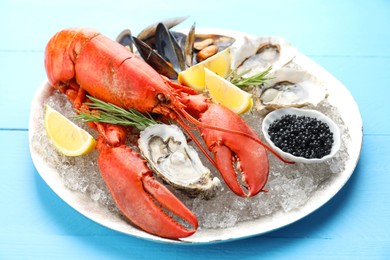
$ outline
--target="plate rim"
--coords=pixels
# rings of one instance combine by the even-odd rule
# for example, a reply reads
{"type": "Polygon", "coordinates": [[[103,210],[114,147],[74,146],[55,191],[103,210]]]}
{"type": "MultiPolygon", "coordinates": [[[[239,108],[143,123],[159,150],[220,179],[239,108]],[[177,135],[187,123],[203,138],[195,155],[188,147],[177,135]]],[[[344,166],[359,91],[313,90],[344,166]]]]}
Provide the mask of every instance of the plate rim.
{"type": "MultiPolygon", "coordinates": [[[[301,65],[316,76],[320,75],[320,80],[325,79],[338,87],[342,94],[344,102],[346,97],[350,102],[349,110],[357,112],[356,116],[348,118],[346,125],[354,124],[359,129],[352,129],[351,144],[354,148],[348,147],[348,151],[353,153],[347,162],[341,179],[332,180],[331,189],[326,189],[325,196],[323,191],[316,190],[311,197],[304,205],[294,212],[283,212],[279,211],[271,215],[262,217],[258,219],[241,222],[230,228],[218,229],[208,229],[217,233],[207,239],[207,232],[202,235],[206,229],[199,230],[192,236],[178,240],[172,240],[149,234],[129,224],[91,200],[84,194],[72,191],[63,185],[57,185],[62,182],[62,178],[57,174],[53,174],[54,169],[45,163],[41,157],[33,151],[32,142],[35,126],[35,112],[46,98],[53,92],[49,85],[47,80],[44,80],[36,91],[31,103],[29,119],[29,134],[28,132],[30,153],[35,167],[42,178],[53,191],[64,201],[71,207],[84,216],[101,225],[110,229],[135,237],[157,242],[172,244],[209,244],[225,242],[252,237],[265,234],[287,226],[311,214],[324,205],[336,195],[348,181],[352,175],[355,169],[360,157],[363,140],[363,124],[361,114],[354,98],[347,88],[337,79],[331,74],[318,64],[305,55],[299,52],[294,59],[294,63],[301,65]],[[249,225],[252,227],[241,235],[236,231],[244,225],[249,225]],[[255,231],[262,223],[267,222],[272,224],[261,231],[255,231]],[[96,207],[108,214],[102,219],[96,212],[96,207]],[[286,219],[281,224],[275,223],[281,218],[286,219]],[[87,203],[81,206],[80,203],[87,203]],[[312,202],[315,199],[317,203],[312,202]],[[105,222],[108,218],[109,222],[105,222]],[[75,199],[77,203],[75,206],[75,199]]],[[[232,30],[215,28],[199,28],[196,32],[203,33],[214,33],[223,34],[228,36],[239,37],[238,44],[245,37],[259,37],[246,33],[232,30]]],[[[329,94],[332,102],[339,103],[340,99],[329,94]]],[[[341,118],[345,121],[345,116],[341,118]]]]}

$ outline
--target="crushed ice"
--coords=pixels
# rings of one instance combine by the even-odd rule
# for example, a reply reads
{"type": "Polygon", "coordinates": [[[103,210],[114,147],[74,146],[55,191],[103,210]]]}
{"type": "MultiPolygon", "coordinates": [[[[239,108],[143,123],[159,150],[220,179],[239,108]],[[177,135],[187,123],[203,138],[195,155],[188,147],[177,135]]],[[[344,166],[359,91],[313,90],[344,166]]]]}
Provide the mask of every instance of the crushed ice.
{"type": "MultiPolygon", "coordinates": [[[[331,117],[340,127],[343,141],[341,148],[334,158],[320,164],[305,164],[297,163],[293,165],[285,164],[269,153],[270,169],[270,175],[265,188],[269,192],[262,192],[253,198],[242,198],[233,194],[225,184],[215,197],[208,200],[200,198],[191,198],[182,192],[167,186],[197,215],[201,228],[222,228],[231,227],[239,222],[256,219],[282,211],[287,212],[299,209],[309,200],[316,191],[325,187],[335,178],[344,171],[345,163],[348,159],[346,144],[350,141],[348,131],[336,108],[329,105],[327,101],[323,101],[316,109],[331,117]]],[[[65,157],[58,153],[49,142],[43,126],[44,103],[40,112],[37,116],[37,121],[42,123],[32,137],[32,148],[43,157],[46,162],[57,169],[64,182],[65,186],[71,190],[84,193],[93,201],[115,213],[120,214],[98,170],[97,161],[98,153],[95,151],[87,155],[76,157],[65,157]]],[[[75,114],[70,103],[64,95],[56,92],[45,101],[52,107],[71,119],[75,114]]],[[[258,113],[247,113],[243,117],[262,138],[261,128],[262,116],[258,113]]],[[[81,122],[76,120],[76,124],[82,127],[96,137],[96,133],[81,122]]],[[[200,154],[207,167],[213,169],[204,156],[200,154]]],[[[214,170],[213,174],[218,177],[219,173],[214,170]]]]}

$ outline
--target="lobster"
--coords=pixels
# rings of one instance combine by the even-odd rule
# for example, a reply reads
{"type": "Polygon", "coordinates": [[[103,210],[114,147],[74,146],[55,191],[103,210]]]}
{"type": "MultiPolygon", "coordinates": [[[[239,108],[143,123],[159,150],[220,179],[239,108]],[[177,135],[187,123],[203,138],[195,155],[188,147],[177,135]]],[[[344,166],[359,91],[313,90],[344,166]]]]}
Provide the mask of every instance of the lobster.
{"type": "MultiPolygon", "coordinates": [[[[76,109],[85,108],[84,103],[89,95],[124,108],[131,108],[143,113],[158,114],[181,125],[219,171],[226,183],[235,194],[246,197],[254,196],[261,191],[267,181],[269,166],[265,146],[256,134],[243,119],[224,106],[210,102],[208,98],[183,85],[172,81],[157,73],[154,69],[123,46],[94,30],[83,28],[72,28],[60,31],[51,38],[45,50],[45,67],[49,83],[54,88],[67,95],[76,109]],[[194,126],[198,128],[206,146],[213,155],[211,157],[191,130],[194,126]]],[[[130,221],[147,232],[166,238],[177,238],[189,236],[195,232],[198,226],[197,217],[164,186],[156,180],[146,163],[138,153],[125,145],[126,133],[123,127],[95,122],[92,126],[99,132],[97,149],[99,153],[98,164],[100,172],[112,195],[117,206],[130,221]],[[165,212],[163,207],[190,224],[184,226],[165,212]]]]}

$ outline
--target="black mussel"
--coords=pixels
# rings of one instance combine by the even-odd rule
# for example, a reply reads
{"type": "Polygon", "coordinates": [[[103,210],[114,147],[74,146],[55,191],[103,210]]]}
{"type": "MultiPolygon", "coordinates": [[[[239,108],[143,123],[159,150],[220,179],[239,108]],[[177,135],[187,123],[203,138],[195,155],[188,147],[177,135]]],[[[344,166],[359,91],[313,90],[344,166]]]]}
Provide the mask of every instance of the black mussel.
{"type": "Polygon", "coordinates": [[[129,29],[125,29],[117,36],[116,41],[122,45],[129,48],[133,53],[133,47],[131,31],[129,29]]]}
{"type": "Polygon", "coordinates": [[[211,40],[212,44],[218,46],[218,52],[219,52],[232,45],[235,41],[235,39],[231,37],[222,35],[214,34],[196,34],[195,42],[194,44],[196,45],[198,43],[206,40],[207,41],[211,40]]]}
{"type": "Polygon", "coordinates": [[[152,48],[142,41],[135,37],[132,37],[134,44],[136,47],[142,58],[152,67],[159,73],[169,78],[174,80],[177,79],[178,75],[176,71],[155,51],[152,48]]]}
{"type": "Polygon", "coordinates": [[[195,34],[195,22],[191,27],[189,31],[188,35],[186,38],[184,49],[184,51],[185,63],[187,67],[191,67],[193,64],[193,54],[194,50],[195,34]]]}
{"type": "Polygon", "coordinates": [[[141,40],[150,46],[150,47],[155,48],[154,43],[155,45],[155,40],[154,38],[158,24],[162,23],[169,29],[179,24],[188,18],[188,16],[181,16],[183,17],[179,17],[171,18],[155,23],[149,26],[144,29],[138,34],[137,38],[141,40]]]}
{"type": "Polygon", "coordinates": [[[185,62],[185,64],[187,68],[192,66],[193,64],[193,54],[194,50],[195,34],[195,22],[191,27],[187,35],[181,32],[173,31],[170,30],[171,35],[172,35],[180,47],[183,51],[185,62]]]}
{"type": "MultiPolygon", "coordinates": [[[[152,25],[144,29],[137,37],[133,37],[133,43],[144,60],[157,71],[161,74],[171,79],[177,79],[178,73],[192,66],[197,63],[202,61],[223,50],[233,44],[235,39],[227,36],[214,34],[195,34],[195,22],[191,27],[188,34],[176,32],[169,29],[183,21],[188,17],[179,17],[165,20],[161,22],[152,25]]],[[[120,39],[124,45],[127,44],[128,37],[132,37],[130,33],[121,35],[120,39]]]]}
{"type": "Polygon", "coordinates": [[[187,39],[187,35],[184,33],[170,30],[171,35],[172,35],[180,47],[183,49],[185,48],[186,41],[187,39]]]}
{"type": "Polygon", "coordinates": [[[185,63],[187,68],[213,55],[217,52],[219,52],[230,46],[235,42],[234,38],[228,36],[215,34],[195,34],[195,23],[190,29],[188,35],[183,33],[170,30],[171,35],[173,35],[176,40],[183,51],[185,59],[185,63]]]}
{"type": "Polygon", "coordinates": [[[183,54],[182,50],[168,29],[163,23],[159,23],[156,29],[155,35],[156,45],[157,52],[168,62],[171,64],[176,71],[180,71],[185,70],[185,63],[183,54]]]}

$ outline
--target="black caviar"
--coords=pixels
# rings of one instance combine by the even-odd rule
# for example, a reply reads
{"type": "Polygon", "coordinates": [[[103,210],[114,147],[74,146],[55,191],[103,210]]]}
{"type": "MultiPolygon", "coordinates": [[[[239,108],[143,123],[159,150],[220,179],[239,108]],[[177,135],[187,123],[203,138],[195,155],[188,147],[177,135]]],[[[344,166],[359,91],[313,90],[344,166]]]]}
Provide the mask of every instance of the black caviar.
{"type": "Polygon", "coordinates": [[[279,119],[270,124],[268,131],[270,138],[275,145],[285,152],[286,152],[298,157],[303,157],[308,159],[321,158],[330,153],[333,143],[333,134],[330,130],[327,124],[314,118],[305,116],[289,115],[284,115],[279,119]]]}

